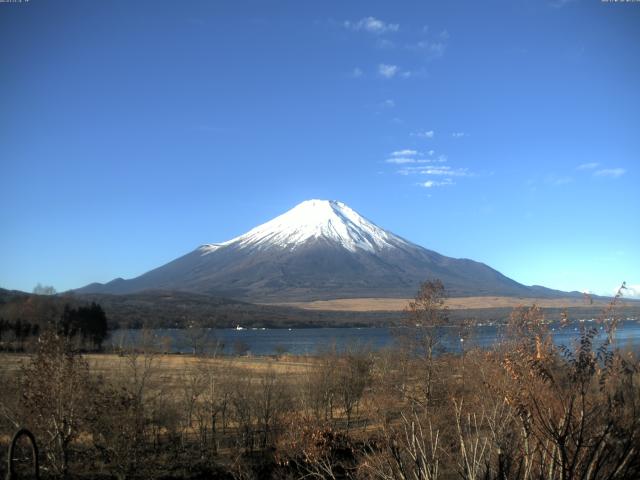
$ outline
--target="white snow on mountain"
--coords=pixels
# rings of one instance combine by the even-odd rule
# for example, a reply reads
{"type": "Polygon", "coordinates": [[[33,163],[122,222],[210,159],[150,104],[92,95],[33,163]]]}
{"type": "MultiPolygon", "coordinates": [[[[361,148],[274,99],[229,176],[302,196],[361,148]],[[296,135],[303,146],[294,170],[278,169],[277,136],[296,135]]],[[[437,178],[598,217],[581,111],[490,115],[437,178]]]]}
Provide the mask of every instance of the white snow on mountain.
{"type": "Polygon", "coordinates": [[[261,249],[275,247],[294,249],[313,239],[323,239],[331,241],[354,253],[359,249],[372,252],[408,244],[405,240],[377,226],[360,215],[341,201],[315,200],[306,200],[283,214],[257,227],[242,235],[221,244],[210,244],[201,246],[199,250],[205,255],[228,245],[236,245],[241,248],[257,248],[261,249]]]}
{"type": "Polygon", "coordinates": [[[199,247],[198,250],[202,252],[203,255],[210,253],[218,249],[224,245],[225,244],[204,244],[199,247]]]}

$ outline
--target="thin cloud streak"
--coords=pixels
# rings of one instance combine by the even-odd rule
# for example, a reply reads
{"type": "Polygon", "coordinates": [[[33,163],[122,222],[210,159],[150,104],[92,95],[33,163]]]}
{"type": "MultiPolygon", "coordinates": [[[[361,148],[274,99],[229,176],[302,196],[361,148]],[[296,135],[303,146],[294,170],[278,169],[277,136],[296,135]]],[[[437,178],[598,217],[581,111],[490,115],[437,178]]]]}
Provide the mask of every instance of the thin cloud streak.
{"type": "Polygon", "coordinates": [[[578,170],[589,170],[594,169],[600,165],[598,162],[588,162],[590,163],[585,163],[578,166],[577,169],[578,170]]]}
{"type": "Polygon", "coordinates": [[[356,22],[346,21],[343,24],[345,28],[355,31],[363,31],[378,35],[391,32],[397,32],[400,28],[399,24],[387,23],[381,20],[371,16],[360,19],[356,22]]]}
{"type": "Polygon", "coordinates": [[[414,156],[418,154],[419,153],[415,150],[409,149],[403,149],[405,150],[400,150],[392,152],[391,156],[395,157],[414,156]]]}
{"type": "Polygon", "coordinates": [[[451,176],[464,177],[471,176],[471,173],[465,168],[454,169],[448,166],[430,166],[406,167],[396,172],[402,175],[423,175],[446,176],[451,176]]]}
{"type": "Polygon", "coordinates": [[[417,132],[411,133],[411,136],[413,136],[421,138],[427,138],[429,139],[434,138],[435,134],[434,130],[431,130],[427,131],[417,132]]]}
{"type": "Polygon", "coordinates": [[[560,176],[553,174],[551,174],[546,177],[544,181],[548,184],[554,186],[561,186],[566,185],[574,181],[572,177],[564,176],[560,176]]]}
{"type": "MultiPolygon", "coordinates": [[[[447,46],[447,42],[450,36],[447,30],[445,30],[430,38],[425,38],[417,42],[406,45],[406,49],[421,54],[428,60],[432,60],[440,58],[444,56],[447,46]]],[[[430,30],[426,26],[423,30],[423,34],[428,35],[430,30]]]]}
{"type": "Polygon", "coordinates": [[[392,164],[400,164],[398,165],[407,164],[424,164],[433,162],[429,159],[414,158],[408,157],[393,157],[388,159],[384,162],[392,164]]]}
{"type": "Polygon", "coordinates": [[[598,170],[594,172],[594,176],[603,177],[615,178],[619,178],[620,177],[626,173],[626,170],[622,168],[615,168],[611,169],[606,169],[598,170]]]}
{"type": "Polygon", "coordinates": [[[431,188],[438,187],[455,185],[455,181],[454,183],[451,179],[446,179],[442,181],[428,180],[417,184],[425,188],[431,188]]]}

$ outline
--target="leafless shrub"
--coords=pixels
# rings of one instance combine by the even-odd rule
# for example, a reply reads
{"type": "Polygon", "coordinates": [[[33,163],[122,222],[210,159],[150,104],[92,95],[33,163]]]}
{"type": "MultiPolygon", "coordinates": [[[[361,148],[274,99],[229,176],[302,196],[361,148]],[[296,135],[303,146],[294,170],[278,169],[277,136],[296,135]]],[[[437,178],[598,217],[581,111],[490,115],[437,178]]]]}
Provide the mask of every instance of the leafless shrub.
{"type": "Polygon", "coordinates": [[[22,408],[24,409],[24,421],[36,432],[36,436],[42,440],[49,467],[64,478],[68,474],[70,457],[73,441],[77,439],[93,414],[93,405],[91,399],[93,381],[89,374],[89,366],[83,357],[72,350],[65,338],[48,331],[39,338],[37,351],[22,368],[20,377],[22,408]]]}
{"type": "Polygon", "coordinates": [[[347,435],[331,427],[297,415],[291,416],[282,436],[277,445],[276,452],[276,462],[285,469],[287,478],[338,479],[349,479],[356,478],[358,466],[357,450],[351,438],[347,435]]]}
{"type": "Polygon", "coordinates": [[[351,422],[366,388],[371,383],[371,370],[372,364],[371,355],[368,350],[355,347],[351,347],[340,356],[337,363],[336,382],[336,387],[338,398],[346,419],[346,430],[351,426],[351,422]]]}
{"type": "Polygon", "coordinates": [[[384,428],[382,439],[372,443],[365,449],[361,466],[361,473],[364,477],[382,480],[436,480],[440,474],[440,458],[441,452],[439,431],[434,429],[428,415],[423,411],[421,415],[417,409],[401,413],[399,424],[389,425],[384,428]]]}
{"type": "Polygon", "coordinates": [[[578,341],[573,349],[554,346],[540,310],[534,307],[517,311],[512,318],[512,325],[522,336],[502,358],[501,365],[509,381],[502,387],[506,400],[516,413],[520,426],[520,440],[523,466],[521,478],[567,479],[572,478],[632,478],[638,471],[638,443],[640,439],[640,425],[638,405],[639,391],[634,379],[637,371],[637,363],[628,362],[618,351],[611,349],[611,329],[607,339],[600,346],[596,346],[597,328],[582,328],[578,341]]]}
{"type": "Polygon", "coordinates": [[[337,361],[338,355],[334,347],[317,355],[314,365],[305,376],[301,385],[303,391],[301,396],[305,405],[315,416],[317,420],[321,420],[326,423],[333,421],[334,415],[334,409],[337,402],[338,388],[336,380],[337,361]]]}

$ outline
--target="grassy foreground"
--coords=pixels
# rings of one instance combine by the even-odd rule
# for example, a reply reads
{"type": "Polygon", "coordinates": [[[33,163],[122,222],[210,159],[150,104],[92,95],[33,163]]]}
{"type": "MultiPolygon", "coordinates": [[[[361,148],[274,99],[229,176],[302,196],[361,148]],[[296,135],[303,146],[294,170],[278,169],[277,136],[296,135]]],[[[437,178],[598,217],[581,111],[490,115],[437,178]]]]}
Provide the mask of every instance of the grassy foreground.
{"type": "MultiPolygon", "coordinates": [[[[45,331],[33,355],[1,354],[0,359],[0,455],[5,456],[9,438],[20,425],[32,430],[40,445],[43,478],[103,478],[384,479],[627,479],[640,478],[640,365],[632,353],[620,351],[611,343],[595,344],[596,331],[585,326],[578,344],[564,348],[554,347],[541,308],[516,309],[511,317],[507,337],[491,351],[468,351],[456,356],[441,353],[442,338],[435,336],[436,330],[419,327],[412,317],[398,349],[376,352],[355,348],[342,352],[330,350],[312,357],[204,357],[158,354],[151,341],[122,354],[77,354],[65,338],[45,331]]],[[[18,471],[28,471],[30,453],[23,443],[15,457],[18,471]]],[[[416,313],[436,324],[441,319],[438,303],[416,313]]]]}

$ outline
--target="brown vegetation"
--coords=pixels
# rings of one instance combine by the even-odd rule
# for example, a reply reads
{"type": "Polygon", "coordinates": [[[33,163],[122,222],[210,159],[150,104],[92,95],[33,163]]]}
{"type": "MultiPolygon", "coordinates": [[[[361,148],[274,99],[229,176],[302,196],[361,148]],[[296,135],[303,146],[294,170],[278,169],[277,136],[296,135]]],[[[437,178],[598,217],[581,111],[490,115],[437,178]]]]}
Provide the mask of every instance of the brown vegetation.
{"type": "MultiPolygon", "coordinates": [[[[534,305],[544,308],[588,308],[594,305],[604,307],[608,304],[609,300],[605,299],[579,298],[572,297],[562,298],[537,298],[482,296],[474,297],[455,297],[446,299],[445,303],[448,308],[454,310],[508,308],[515,308],[522,305],[534,305]]],[[[293,302],[274,304],[278,305],[295,307],[307,310],[371,312],[378,311],[404,311],[413,299],[403,298],[350,298],[348,299],[320,300],[304,302],[293,302]]]]}
{"type": "MultiPolygon", "coordinates": [[[[314,357],[245,358],[200,355],[198,332],[193,331],[195,356],[159,355],[158,341],[148,332],[135,350],[125,348],[117,355],[80,355],[66,337],[50,332],[40,336],[35,355],[3,355],[0,376],[0,442],[5,449],[14,431],[23,426],[34,432],[42,452],[43,477],[123,478],[434,479],[616,479],[640,477],[640,371],[635,355],[614,348],[615,301],[600,319],[611,335],[603,342],[597,341],[595,328],[584,328],[576,345],[560,348],[553,345],[542,310],[536,306],[513,310],[505,339],[491,351],[471,350],[455,356],[442,351],[437,326],[448,322],[444,291],[437,282],[425,283],[410,307],[398,348],[374,353],[356,346],[341,352],[332,347],[314,357]]],[[[461,326],[457,333],[463,338],[468,334],[461,326]]]]}

